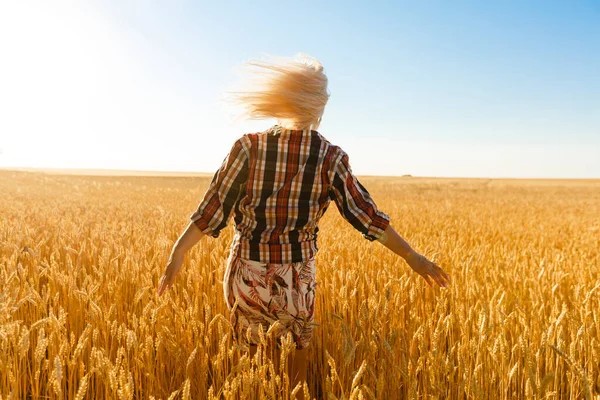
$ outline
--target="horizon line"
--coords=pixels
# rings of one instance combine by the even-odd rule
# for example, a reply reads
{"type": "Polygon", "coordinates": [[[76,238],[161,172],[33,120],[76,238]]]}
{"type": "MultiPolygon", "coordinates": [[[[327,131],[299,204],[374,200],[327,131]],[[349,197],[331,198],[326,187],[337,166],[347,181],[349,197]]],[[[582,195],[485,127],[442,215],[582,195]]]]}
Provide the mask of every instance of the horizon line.
{"type": "MultiPolygon", "coordinates": [[[[40,173],[59,175],[118,176],[145,176],[150,177],[154,176],[191,177],[204,177],[213,176],[215,172],[158,170],[130,169],[94,168],[70,168],[48,167],[0,167],[0,171],[40,173]]],[[[581,181],[600,181],[600,177],[496,177],[474,176],[424,176],[408,174],[396,175],[384,175],[356,174],[357,177],[378,178],[428,179],[470,179],[493,180],[521,180],[570,181],[574,180],[581,181]]]]}

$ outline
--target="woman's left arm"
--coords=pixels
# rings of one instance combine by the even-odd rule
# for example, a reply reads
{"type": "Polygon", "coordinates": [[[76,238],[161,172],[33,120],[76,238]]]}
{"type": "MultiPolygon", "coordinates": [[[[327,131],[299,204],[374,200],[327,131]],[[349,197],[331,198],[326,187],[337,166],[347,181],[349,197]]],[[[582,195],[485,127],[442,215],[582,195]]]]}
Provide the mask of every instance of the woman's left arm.
{"type": "Polygon", "coordinates": [[[172,286],[173,283],[177,274],[181,268],[186,254],[205,234],[192,222],[190,222],[185,230],[178,239],[173,247],[169,260],[165,268],[163,275],[160,280],[157,292],[159,296],[172,286]]]}
{"type": "Polygon", "coordinates": [[[191,220],[186,229],[177,240],[172,249],[171,258],[184,258],[185,254],[205,235],[191,220]]]}
{"type": "Polygon", "coordinates": [[[246,151],[247,139],[243,137],[236,141],[221,166],[215,174],[203,199],[194,213],[190,215],[191,221],[185,230],[174,245],[163,275],[160,279],[157,292],[159,296],[172,286],[176,275],[181,268],[186,253],[204,236],[218,237],[222,229],[226,226],[240,192],[242,184],[246,181],[248,172],[248,159],[246,151]]]}

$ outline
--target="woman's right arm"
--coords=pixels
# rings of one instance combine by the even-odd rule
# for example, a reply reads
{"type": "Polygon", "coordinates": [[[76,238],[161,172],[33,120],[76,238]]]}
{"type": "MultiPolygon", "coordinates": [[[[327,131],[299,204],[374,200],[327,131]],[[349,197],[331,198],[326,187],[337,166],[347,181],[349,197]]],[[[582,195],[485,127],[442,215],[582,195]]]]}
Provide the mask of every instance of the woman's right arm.
{"type": "Polygon", "coordinates": [[[404,258],[411,268],[422,276],[431,287],[432,280],[442,287],[446,287],[450,280],[449,276],[438,266],[412,249],[408,243],[402,239],[390,224],[389,216],[379,210],[369,193],[353,174],[350,166],[348,154],[340,150],[338,157],[334,163],[333,176],[330,195],[335,202],[341,215],[368,240],[372,241],[377,240],[395,253],[404,258]]]}
{"type": "Polygon", "coordinates": [[[413,270],[423,277],[430,286],[432,286],[431,280],[443,287],[447,287],[450,282],[450,277],[436,264],[415,251],[394,229],[391,225],[388,225],[382,236],[377,240],[382,244],[395,253],[405,259],[405,260],[413,270]]]}

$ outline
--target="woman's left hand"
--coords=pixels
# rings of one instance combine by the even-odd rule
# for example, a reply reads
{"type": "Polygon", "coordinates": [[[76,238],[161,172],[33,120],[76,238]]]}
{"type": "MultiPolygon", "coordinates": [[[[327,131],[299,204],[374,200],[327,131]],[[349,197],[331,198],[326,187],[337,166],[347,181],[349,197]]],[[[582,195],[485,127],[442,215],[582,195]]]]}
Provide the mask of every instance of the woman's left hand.
{"type": "Polygon", "coordinates": [[[181,268],[183,261],[183,257],[171,256],[171,257],[165,268],[165,270],[159,282],[157,292],[160,297],[166,290],[171,288],[177,274],[181,268]]]}

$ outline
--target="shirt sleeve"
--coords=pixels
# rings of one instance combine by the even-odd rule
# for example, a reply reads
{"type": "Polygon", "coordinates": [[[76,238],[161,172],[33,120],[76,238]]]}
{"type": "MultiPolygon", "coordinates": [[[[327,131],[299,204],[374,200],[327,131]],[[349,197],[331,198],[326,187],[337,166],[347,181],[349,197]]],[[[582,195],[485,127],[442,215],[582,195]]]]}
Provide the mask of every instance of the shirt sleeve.
{"type": "Polygon", "coordinates": [[[342,150],[333,165],[334,171],[330,189],[330,197],[334,200],[341,215],[357,230],[362,233],[364,238],[370,241],[379,239],[390,223],[389,216],[377,209],[376,205],[368,191],[358,180],[353,174],[349,162],[349,156],[342,150]]]}
{"type": "Polygon", "coordinates": [[[248,156],[241,139],[238,139],[233,146],[220,167],[215,174],[204,196],[197,209],[190,217],[194,224],[204,233],[215,238],[219,236],[221,230],[226,226],[234,206],[240,194],[242,186],[247,181],[248,171],[248,156]]]}

